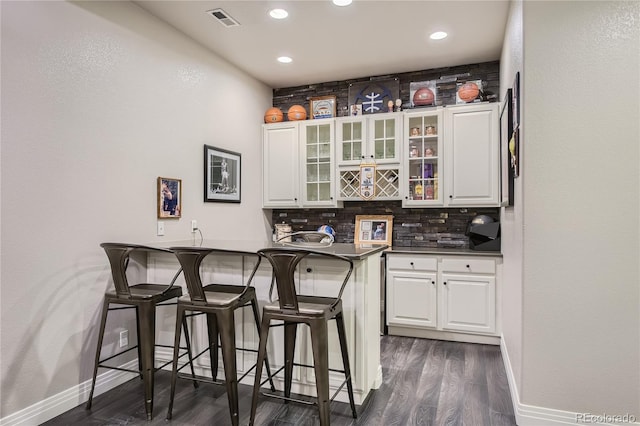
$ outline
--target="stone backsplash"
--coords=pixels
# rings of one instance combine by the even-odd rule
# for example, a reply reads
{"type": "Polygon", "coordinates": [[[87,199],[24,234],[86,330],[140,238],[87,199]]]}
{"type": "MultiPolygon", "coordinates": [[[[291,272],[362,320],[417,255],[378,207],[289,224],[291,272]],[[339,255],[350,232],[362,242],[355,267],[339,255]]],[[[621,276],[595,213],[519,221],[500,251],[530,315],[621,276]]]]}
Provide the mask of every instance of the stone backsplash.
{"type": "Polygon", "coordinates": [[[337,209],[277,209],[272,211],[272,224],[281,223],[291,224],[293,231],[310,230],[315,230],[322,225],[327,224],[332,226],[336,233],[336,242],[345,243],[350,243],[354,242],[355,222],[356,215],[393,215],[393,229],[392,233],[393,245],[397,247],[455,248],[464,249],[469,248],[469,240],[465,233],[469,221],[478,214],[488,215],[499,221],[499,208],[422,208],[406,209],[401,207],[401,201],[390,202],[368,201],[356,202],[344,202],[344,207],[337,209]]]}
{"type": "Polygon", "coordinates": [[[350,84],[375,80],[387,80],[397,78],[399,83],[400,97],[405,108],[410,104],[410,83],[423,81],[438,80],[436,104],[440,106],[452,105],[456,104],[457,83],[469,80],[482,80],[485,100],[492,101],[497,101],[500,86],[499,73],[499,61],[480,63],[431,69],[379,76],[365,77],[349,80],[317,83],[308,85],[273,89],[273,106],[281,109],[285,114],[292,105],[301,105],[305,107],[309,116],[309,99],[313,97],[332,95],[336,95],[336,114],[340,115],[348,105],[348,96],[350,84]]]}

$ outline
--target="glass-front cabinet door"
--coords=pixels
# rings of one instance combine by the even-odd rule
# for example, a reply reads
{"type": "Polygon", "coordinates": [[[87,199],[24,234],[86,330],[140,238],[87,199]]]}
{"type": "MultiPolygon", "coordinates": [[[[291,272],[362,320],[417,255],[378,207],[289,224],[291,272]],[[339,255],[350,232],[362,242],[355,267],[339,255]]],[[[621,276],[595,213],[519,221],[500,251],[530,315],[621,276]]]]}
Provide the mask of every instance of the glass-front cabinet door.
{"type": "Polygon", "coordinates": [[[385,113],[381,114],[369,115],[370,141],[370,150],[364,155],[368,154],[368,159],[372,156],[377,164],[398,163],[400,159],[400,146],[399,141],[403,137],[400,133],[401,123],[401,114],[397,113],[385,113]]]}
{"type": "Polygon", "coordinates": [[[303,206],[313,207],[318,206],[336,206],[336,201],[334,185],[335,180],[334,153],[334,119],[320,119],[300,123],[300,138],[303,169],[302,178],[303,206]]]}
{"type": "Polygon", "coordinates": [[[442,190],[443,163],[442,159],[443,147],[441,132],[442,128],[442,111],[432,109],[422,112],[409,112],[405,114],[404,137],[403,145],[405,166],[403,172],[403,206],[420,206],[443,205],[442,190]]]}
{"type": "Polygon", "coordinates": [[[340,118],[336,123],[337,145],[337,160],[340,165],[356,166],[360,164],[362,158],[366,153],[366,120],[361,116],[357,117],[340,118]]]}

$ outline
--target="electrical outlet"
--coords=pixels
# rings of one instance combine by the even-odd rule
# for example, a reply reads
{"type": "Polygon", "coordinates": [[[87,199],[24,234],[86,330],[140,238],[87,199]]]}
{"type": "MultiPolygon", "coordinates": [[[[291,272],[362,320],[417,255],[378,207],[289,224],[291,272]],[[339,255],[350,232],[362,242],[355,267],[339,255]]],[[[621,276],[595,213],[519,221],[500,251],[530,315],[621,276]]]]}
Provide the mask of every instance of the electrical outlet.
{"type": "Polygon", "coordinates": [[[198,229],[197,226],[197,221],[195,220],[191,220],[191,232],[193,233],[198,229]]]}
{"type": "Polygon", "coordinates": [[[164,226],[164,222],[160,221],[158,221],[157,224],[157,235],[160,236],[164,236],[165,234],[164,226]]]}
{"type": "Polygon", "coordinates": [[[128,341],[128,330],[124,330],[120,332],[119,341],[119,347],[122,348],[128,346],[129,342],[128,341]]]}

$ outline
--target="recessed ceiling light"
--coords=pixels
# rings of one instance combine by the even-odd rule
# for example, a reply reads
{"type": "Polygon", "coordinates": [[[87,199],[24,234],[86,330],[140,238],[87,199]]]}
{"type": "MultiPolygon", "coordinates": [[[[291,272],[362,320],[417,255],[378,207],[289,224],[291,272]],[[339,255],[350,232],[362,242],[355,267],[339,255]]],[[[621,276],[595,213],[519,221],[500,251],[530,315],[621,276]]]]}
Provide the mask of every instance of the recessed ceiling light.
{"type": "Polygon", "coordinates": [[[334,5],[341,6],[347,6],[351,4],[352,2],[352,0],[333,0],[334,5]]]}
{"type": "Polygon", "coordinates": [[[269,13],[272,18],[277,19],[283,19],[287,17],[288,16],[288,12],[286,10],[282,9],[274,9],[269,12],[269,13]]]}
{"type": "Polygon", "coordinates": [[[446,38],[448,34],[446,32],[440,31],[439,31],[432,33],[430,36],[431,39],[436,40],[440,40],[446,38]]]}
{"type": "Polygon", "coordinates": [[[293,59],[287,56],[280,56],[282,57],[278,57],[277,60],[282,63],[291,63],[293,59]]]}

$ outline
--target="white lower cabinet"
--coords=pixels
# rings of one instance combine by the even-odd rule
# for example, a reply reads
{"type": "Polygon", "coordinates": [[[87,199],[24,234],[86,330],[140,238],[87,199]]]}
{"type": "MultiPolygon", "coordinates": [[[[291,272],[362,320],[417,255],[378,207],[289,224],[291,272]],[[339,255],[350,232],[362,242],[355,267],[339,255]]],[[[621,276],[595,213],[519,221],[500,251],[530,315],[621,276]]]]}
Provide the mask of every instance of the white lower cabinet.
{"type": "Polygon", "coordinates": [[[497,286],[498,269],[501,264],[501,258],[484,257],[480,259],[469,256],[445,256],[414,254],[399,254],[387,253],[386,319],[390,334],[485,343],[497,343],[496,339],[498,335],[497,286]]]}

